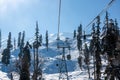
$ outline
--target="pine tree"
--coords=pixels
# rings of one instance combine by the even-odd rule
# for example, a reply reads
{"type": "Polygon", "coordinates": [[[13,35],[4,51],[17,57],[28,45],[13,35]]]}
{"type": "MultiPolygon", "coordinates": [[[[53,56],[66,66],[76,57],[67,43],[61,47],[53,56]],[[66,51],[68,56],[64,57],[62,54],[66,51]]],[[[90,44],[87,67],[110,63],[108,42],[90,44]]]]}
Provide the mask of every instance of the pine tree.
{"type": "Polygon", "coordinates": [[[76,30],[74,30],[74,34],[73,38],[76,38],[76,30]]]}
{"type": "Polygon", "coordinates": [[[92,56],[93,54],[93,49],[95,41],[95,24],[93,22],[92,29],[92,38],[90,42],[89,50],[92,56]]]}
{"type": "Polygon", "coordinates": [[[120,34],[120,32],[118,31],[120,31],[118,26],[117,19],[115,19],[115,27],[114,25],[116,34],[118,37],[120,34]]]}
{"type": "Polygon", "coordinates": [[[23,51],[24,43],[25,35],[25,31],[23,31],[22,38],[20,41],[20,49],[19,58],[21,58],[23,51]]]}
{"type": "Polygon", "coordinates": [[[16,39],[14,37],[14,51],[16,48],[16,39]]]}
{"type": "Polygon", "coordinates": [[[98,15],[97,20],[97,27],[96,31],[95,35],[96,33],[95,40],[95,47],[94,51],[95,53],[94,54],[96,55],[94,55],[96,63],[95,61],[96,72],[95,70],[94,74],[95,72],[95,76],[96,78],[94,79],[99,80],[101,79],[101,58],[100,53],[101,53],[100,40],[99,35],[100,37],[100,17],[98,15]]]}
{"type": "Polygon", "coordinates": [[[106,76],[105,80],[120,80],[120,76],[118,75],[120,75],[119,70],[120,72],[120,65],[118,65],[120,61],[119,60],[120,56],[119,55],[120,50],[119,52],[119,44],[115,42],[118,42],[119,40],[118,41],[119,36],[119,32],[117,20],[116,19],[114,23],[113,20],[108,18],[108,12],[106,12],[106,20],[105,27],[107,28],[105,32],[106,33],[102,39],[103,50],[104,52],[102,53],[106,54],[107,52],[107,57],[108,59],[107,60],[109,64],[106,66],[106,68],[105,72],[106,76]],[[109,21],[110,19],[110,23],[109,21]]]}
{"type": "Polygon", "coordinates": [[[85,42],[85,49],[84,53],[85,57],[85,63],[87,66],[89,78],[90,78],[90,74],[89,63],[89,50],[87,44],[85,42]]]}
{"type": "Polygon", "coordinates": [[[10,50],[6,48],[3,50],[2,57],[2,63],[6,65],[6,66],[10,63],[9,58],[10,60],[10,50]]]}
{"type": "Polygon", "coordinates": [[[7,48],[10,49],[13,47],[11,43],[11,32],[9,32],[9,34],[7,44],[7,48]]]}
{"type": "Polygon", "coordinates": [[[20,79],[18,80],[30,80],[30,74],[29,70],[31,58],[30,54],[30,50],[31,46],[30,46],[29,42],[27,42],[25,47],[23,49],[23,54],[21,58],[21,64],[22,62],[20,69],[20,79]]]}
{"type": "Polygon", "coordinates": [[[2,59],[2,63],[6,65],[7,66],[10,62],[10,49],[12,48],[11,39],[11,32],[9,32],[9,34],[7,42],[7,48],[3,50],[2,56],[3,54],[2,59]]]}
{"type": "Polygon", "coordinates": [[[78,63],[82,71],[82,56],[80,55],[81,53],[80,52],[82,49],[82,39],[81,41],[82,35],[82,26],[81,23],[79,27],[78,27],[77,40],[77,47],[79,51],[78,63]]]}
{"type": "Polygon", "coordinates": [[[16,46],[20,47],[21,41],[21,32],[19,32],[18,37],[18,45],[16,46]]]}
{"type": "Polygon", "coordinates": [[[77,41],[77,47],[79,51],[82,50],[82,39],[81,41],[82,35],[82,25],[80,23],[80,26],[78,28],[77,41]]]}
{"type": "Polygon", "coordinates": [[[48,52],[48,31],[46,31],[46,46],[48,52]]]}
{"type": "Polygon", "coordinates": [[[20,46],[23,47],[24,47],[24,43],[25,35],[25,31],[23,31],[21,42],[20,46]]]}
{"type": "MultiPolygon", "coordinates": [[[[39,34],[38,36],[39,33],[38,22],[36,22],[36,31],[35,36],[36,36],[35,40],[33,44],[33,48],[34,52],[33,50],[34,54],[34,69],[33,76],[33,80],[37,80],[39,73],[38,75],[39,69],[39,62],[40,64],[39,59],[39,53],[38,49],[41,45],[40,41],[39,40],[39,34]]],[[[41,75],[40,73],[41,77],[43,76],[41,75]]],[[[41,69],[40,68],[40,70],[41,70],[41,69]]]]}
{"type": "Polygon", "coordinates": [[[87,64],[89,61],[89,50],[87,44],[85,42],[85,49],[84,53],[85,57],[85,63],[87,64]]]}
{"type": "Polygon", "coordinates": [[[42,45],[42,33],[39,37],[39,40],[42,45]]]}

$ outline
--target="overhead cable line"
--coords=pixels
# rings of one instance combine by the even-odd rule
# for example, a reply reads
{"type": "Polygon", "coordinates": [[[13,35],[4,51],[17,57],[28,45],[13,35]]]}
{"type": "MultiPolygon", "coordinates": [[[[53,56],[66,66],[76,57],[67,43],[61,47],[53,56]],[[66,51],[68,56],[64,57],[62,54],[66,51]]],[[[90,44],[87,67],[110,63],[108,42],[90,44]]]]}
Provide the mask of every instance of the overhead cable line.
{"type": "Polygon", "coordinates": [[[98,18],[96,17],[100,16],[109,9],[115,0],[111,0],[100,13],[88,24],[88,25],[83,29],[86,30],[91,27],[88,27],[95,22],[94,21],[98,18]]]}

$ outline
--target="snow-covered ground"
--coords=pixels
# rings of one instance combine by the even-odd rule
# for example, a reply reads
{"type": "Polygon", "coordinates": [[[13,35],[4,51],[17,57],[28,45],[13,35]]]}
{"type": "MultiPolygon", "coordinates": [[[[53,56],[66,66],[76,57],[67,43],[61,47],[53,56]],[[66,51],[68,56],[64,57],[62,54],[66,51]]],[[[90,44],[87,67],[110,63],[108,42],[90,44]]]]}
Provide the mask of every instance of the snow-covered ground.
{"type": "MultiPolygon", "coordinates": [[[[56,41],[57,35],[51,34],[49,36],[49,47],[48,52],[43,42],[43,45],[39,48],[39,52],[44,60],[43,65],[44,63],[43,70],[43,78],[46,80],[58,80],[59,78],[59,71],[58,66],[55,65],[58,64],[59,64],[59,60],[61,57],[62,49],[58,49],[57,46],[57,39],[56,41]]],[[[93,70],[93,62],[91,62],[90,67],[91,75],[91,79],[88,79],[88,75],[87,70],[85,64],[83,64],[83,70],[80,69],[78,64],[77,59],[79,55],[77,48],[77,44],[76,39],[73,39],[73,35],[68,33],[61,33],[60,36],[61,41],[60,41],[61,43],[65,41],[66,37],[70,39],[68,41],[71,47],[69,52],[69,49],[65,49],[65,58],[69,53],[71,56],[71,60],[67,60],[66,58],[68,72],[69,80],[92,80],[93,74],[92,76],[93,70]]],[[[11,68],[6,68],[11,70],[8,70],[4,71],[2,67],[5,65],[2,65],[1,60],[0,61],[0,80],[10,80],[10,76],[8,76],[12,71],[14,80],[19,80],[19,76],[15,71],[15,61],[16,61],[18,57],[19,49],[18,49],[11,51],[11,64],[8,66],[11,68]],[[14,69],[11,69],[12,68],[14,69]]],[[[31,72],[33,69],[32,64],[30,70],[31,72]]],[[[31,57],[33,54],[31,49],[31,51],[31,57]]],[[[1,52],[0,54],[0,59],[1,57],[1,52]]],[[[32,42],[32,39],[31,40],[32,42]]]]}

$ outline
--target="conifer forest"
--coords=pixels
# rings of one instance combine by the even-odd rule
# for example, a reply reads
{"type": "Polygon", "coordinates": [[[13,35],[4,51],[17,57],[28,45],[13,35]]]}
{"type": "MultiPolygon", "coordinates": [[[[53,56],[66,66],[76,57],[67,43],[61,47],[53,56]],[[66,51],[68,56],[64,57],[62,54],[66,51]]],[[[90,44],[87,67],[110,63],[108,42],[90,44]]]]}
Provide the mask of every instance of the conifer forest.
{"type": "Polygon", "coordinates": [[[59,1],[57,19],[58,19],[57,28],[57,33],[51,34],[48,29],[44,30],[45,34],[41,34],[40,30],[42,26],[38,23],[40,23],[39,19],[34,22],[34,32],[30,31],[30,35],[35,35],[31,38],[27,38],[26,30],[18,32],[16,37],[13,37],[13,32],[8,32],[8,34],[7,39],[4,39],[2,28],[1,26],[0,29],[0,80],[120,80],[120,28],[120,24],[118,20],[120,20],[120,17],[116,18],[110,16],[109,10],[115,2],[117,0],[109,0],[109,3],[93,18],[87,26],[82,26],[84,25],[80,22],[76,29],[72,28],[73,32],[69,33],[65,32],[62,32],[61,26],[62,10],[62,0],[57,0],[59,1]]]}

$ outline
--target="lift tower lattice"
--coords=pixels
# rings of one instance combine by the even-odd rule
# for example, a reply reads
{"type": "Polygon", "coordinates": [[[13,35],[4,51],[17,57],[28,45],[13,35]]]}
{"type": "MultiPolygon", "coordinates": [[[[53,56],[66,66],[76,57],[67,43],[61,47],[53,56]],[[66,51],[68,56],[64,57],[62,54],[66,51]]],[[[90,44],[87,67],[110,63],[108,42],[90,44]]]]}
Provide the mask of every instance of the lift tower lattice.
{"type": "Polygon", "coordinates": [[[70,51],[70,47],[69,44],[65,44],[61,45],[59,44],[56,46],[60,49],[61,47],[62,51],[62,57],[59,61],[58,68],[59,66],[59,74],[60,72],[59,76],[59,80],[69,80],[68,72],[66,60],[65,54],[65,50],[67,47],[70,51]]]}

